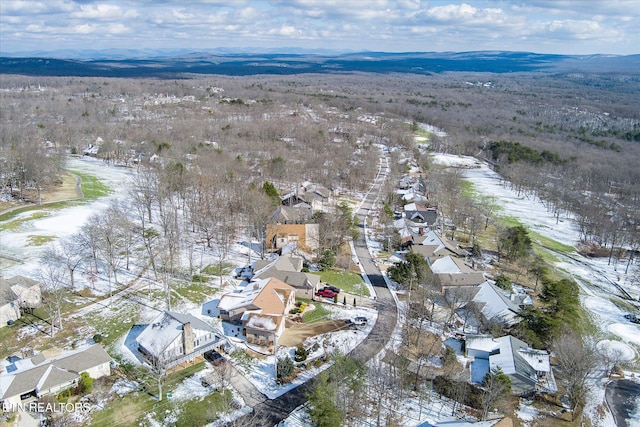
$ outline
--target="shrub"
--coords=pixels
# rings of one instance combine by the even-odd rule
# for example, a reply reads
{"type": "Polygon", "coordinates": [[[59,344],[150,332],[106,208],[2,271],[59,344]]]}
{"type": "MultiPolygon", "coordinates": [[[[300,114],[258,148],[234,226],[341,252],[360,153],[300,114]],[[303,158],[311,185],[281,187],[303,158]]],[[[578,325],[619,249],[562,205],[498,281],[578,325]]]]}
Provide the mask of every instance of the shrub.
{"type": "Polygon", "coordinates": [[[510,279],[504,274],[499,274],[496,278],[496,286],[500,288],[508,291],[512,291],[512,283],[510,279]]]}
{"type": "Polygon", "coordinates": [[[103,336],[99,334],[95,334],[92,339],[95,343],[99,343],[103,341],[103,336]]]}
{"type": "Polygon", "coordinates": [[[94,379],[90,377],[88,373],[84,372],[81,375],[80,381],[77,388],[77,393],[80,394],[88,394],[92,392],[93,388],[94,379]]]}
{"type": "Polygon", "coordinates": [[[277,358],[277,375],[278,381],[289,377],[293,374],[294,369],[294,365],[292,360],[289,357],[277,358]]]}
{"type": "Polygon", "coordinates": [[[295,362],[301,362],[307,359],[308,355],[308,352],[304,347],[301,346],[297,347],[295,352],[294,357],[295,362]]]}

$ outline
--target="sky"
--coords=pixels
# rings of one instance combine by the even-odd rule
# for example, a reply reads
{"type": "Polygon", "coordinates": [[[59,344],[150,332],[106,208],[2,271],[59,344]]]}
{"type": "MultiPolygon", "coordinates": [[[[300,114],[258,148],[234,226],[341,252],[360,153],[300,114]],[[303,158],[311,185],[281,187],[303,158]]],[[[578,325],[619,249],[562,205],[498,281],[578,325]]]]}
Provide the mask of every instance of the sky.
{"type": "Polygon", "coordinates": [[[81,0],[0,0],[0,53],[40,51],[103,49],[188,49],[193,51],[218,48],[280,49],[285,53],[288,48],[321,49],[339,51],[430,52],[498,50],[561,54],[640,54],[640,0],[441,0],[435,1],[413,0],[81,0]]]}

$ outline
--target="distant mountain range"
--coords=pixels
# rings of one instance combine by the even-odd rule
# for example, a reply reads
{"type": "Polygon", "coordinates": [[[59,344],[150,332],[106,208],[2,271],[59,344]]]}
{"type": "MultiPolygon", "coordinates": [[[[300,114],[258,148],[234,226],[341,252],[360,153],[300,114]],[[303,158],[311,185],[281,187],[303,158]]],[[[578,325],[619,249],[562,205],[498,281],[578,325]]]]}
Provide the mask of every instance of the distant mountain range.
{"type": "Polygon", "coordinates": [[[640,55],[619,56],[613,55],[560,55],[497,51],[451,52],[409,52],[405,53],[361,52],[337,53],[325,51],[279,53],[270,51],[258,53],[236,49],[227,51],[223,50],[193,52],[188,50],[128,50],[114,49],[103,51],[58,51],[53,55],[39,52],[31,56],[21,56],[17,53],[0,57],[0,74],[14,74],[46,76],[142,77],[171,78],[186,77],[191,74],[205,75],[210,74],[241,76],[263,74],[287,75],[309,73],[400,73],[427,74],[449,72],[486,72],[499,73],[522,72],[603,72],[640,73],[640,55]]]}

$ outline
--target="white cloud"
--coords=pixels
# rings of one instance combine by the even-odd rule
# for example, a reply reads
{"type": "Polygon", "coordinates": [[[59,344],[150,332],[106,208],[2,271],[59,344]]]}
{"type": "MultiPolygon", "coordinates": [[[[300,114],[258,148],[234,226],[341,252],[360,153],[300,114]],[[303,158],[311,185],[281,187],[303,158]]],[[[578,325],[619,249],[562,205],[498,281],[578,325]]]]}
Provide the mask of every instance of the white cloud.
{"type": "Polygon", "coordinates": [[[400,51],[415,50],[523,50],[554,53],[597,53],[603,51],[617,53],[638,53],[640,44],[638,0],[591,1],[587,0],[515,0],[505,1],[483,0],[370,0],[189,0],[100,0],[0,0],[0,23],[2,27],[2,41],[0,49],[8,51],[29,50],[76,48],[94,48],[100,34],[110,35],[100,42],[100,46],[137,48],[154,47],[178,47],[289,46],[400,51]],[[41,38],[42,33],[50,36],[44,44],[41,38]],[[135,42],[128,36],[132,31],[136,34],[135,42]]]}
{"type": "Polygon", "coordinates": [[[90,5],[80,5],[80,9],[72,13],[71,16],[78,19],[86,19],[109,20],[127,18],[134,18],[138,16],[138,13],[134,10],[125,11],[119,6],[112,4],[98,4],[94,5],[88,4],[90,5]]]}

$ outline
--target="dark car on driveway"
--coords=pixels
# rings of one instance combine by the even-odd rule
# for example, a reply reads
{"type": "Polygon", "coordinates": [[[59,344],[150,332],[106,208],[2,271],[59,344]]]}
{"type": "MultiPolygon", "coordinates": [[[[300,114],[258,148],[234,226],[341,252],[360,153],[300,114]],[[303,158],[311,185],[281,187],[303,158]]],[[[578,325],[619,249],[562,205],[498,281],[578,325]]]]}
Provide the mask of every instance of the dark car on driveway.
{"type": "Polygon", "coordinates": [[[208,351],[204,353],[204,358],[208,361],[215,366],[218,366],[224,363],[225,363],[225,359],[219,352],[215,351],[211,350],[213,351],[208,351]]]}
{"type": "Polygon", "coordinates": [[[323,290],[327,290],[328,289],[336,293],[340,293],[341,290],[335,286],[327,285],[328,286],[324,286],[323,290]]]}

